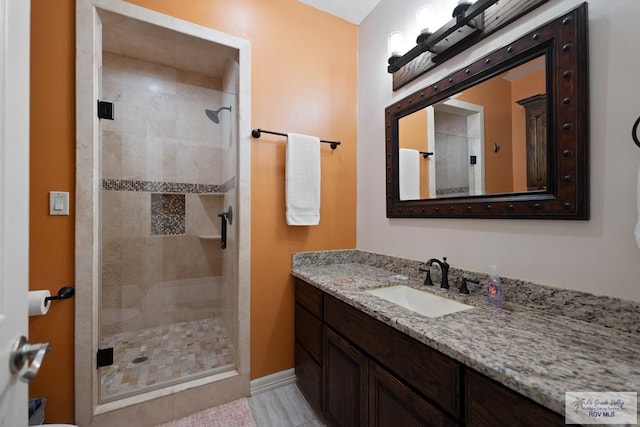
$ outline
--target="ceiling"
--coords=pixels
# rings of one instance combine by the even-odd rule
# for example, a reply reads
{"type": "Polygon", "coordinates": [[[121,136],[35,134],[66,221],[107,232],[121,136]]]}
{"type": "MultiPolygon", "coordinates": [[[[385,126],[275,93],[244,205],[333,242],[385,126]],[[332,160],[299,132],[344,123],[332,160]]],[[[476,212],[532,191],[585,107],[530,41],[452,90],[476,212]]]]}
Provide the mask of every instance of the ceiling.
{"type": "Polygon", "coordinates": [[[149,62],[161,64],[182,70],[189,71],[216,78],[222,78],[227,60],[236,60],[238,53],[236,49],[207,40],[185,34],[101,9],[97,8],[103,29],[103,50],[116,54],[149,62]]]}
{"type": "MultiPolygon", "coordinates": [[[[222,76],[227,59],[237,59],[237,50],[212,42],[183,34],[104,10],[98,9],[100,18],[103,28],[103,49],[109,52],[150,62],[157,63],[218,78],[222,76]],[[208,52],[204,56],[201,52],[208,52]]],[[[303,3],[358,25],[381,0],[298,0],[303,3]]]]}
{"type": "Polygon", "coordinates": [[[298,0],[301,2],[341,18],[353,23],[359,25],[362,21],[381,0],[298,0]]]}

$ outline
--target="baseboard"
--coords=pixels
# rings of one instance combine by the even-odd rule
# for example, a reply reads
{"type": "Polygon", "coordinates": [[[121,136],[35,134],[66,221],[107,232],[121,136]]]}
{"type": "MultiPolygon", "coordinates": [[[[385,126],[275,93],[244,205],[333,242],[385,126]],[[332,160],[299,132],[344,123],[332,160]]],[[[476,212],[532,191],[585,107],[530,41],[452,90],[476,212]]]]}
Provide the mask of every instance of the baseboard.
{"type": "Polygon", "coordinates": [[[250,381],[250,395],[253,396],[260,393],[272,390],[285,385],[295,383],[296,379],[294,368],[267,375],[263,377],[250,381]]]}

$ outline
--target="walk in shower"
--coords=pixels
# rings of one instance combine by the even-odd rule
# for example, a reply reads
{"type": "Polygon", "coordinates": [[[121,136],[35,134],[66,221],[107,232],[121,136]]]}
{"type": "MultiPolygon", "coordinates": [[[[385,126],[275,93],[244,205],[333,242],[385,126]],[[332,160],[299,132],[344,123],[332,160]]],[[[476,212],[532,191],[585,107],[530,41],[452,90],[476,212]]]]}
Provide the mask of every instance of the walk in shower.
{"type": "MultiPolygon", "coordinates": [[[[240,309],[248,307],[248,300],[240,285],[241,224],[247,224],[239,198],[240,91],[240,49],[151,23],[159,14],[113,1],[93,1],[106,7],[93,8],[100,32],[99,47],[94,50],[98,117],[94,133],[95,182],[91,206],[96,240],[92,251],[94,316],[95,370],[94,408],[102,405],[112,409],[150,399],[190,388],[182,385],[196,380],[194,387],[237,376],[248,386],[247,356],[242,347],[248,340],[248,323],[240,319],[240,309]]],[[[79,144],[78,157],[87,156],[79,144]]],[[[201,26],[192,30],[202,34],[201,26]]]]}
{"type": "Polygon", "coordinates": [[[101,121],[102,158],[101,177],[101,273],[100,350],[113,352],[113,364],[101,368],[100,398],[108,400],[217,370],[233,369],[235,348],[234,326],[236,294],[233,288],[224,289],[225,280],[232,280],[224,260],[233,248],[221,249],[221,221],[218,214],[226,210],[235,188],[232,152],[235,138],[234,95],[221,91],[221,80],[204,75],[113,53],[107,50],[113,45],[105,43],[103,57],[103,100],[114,100],[115,119],[101,121]],[[230,106],[214,108],[227,102],[230,106]]]}

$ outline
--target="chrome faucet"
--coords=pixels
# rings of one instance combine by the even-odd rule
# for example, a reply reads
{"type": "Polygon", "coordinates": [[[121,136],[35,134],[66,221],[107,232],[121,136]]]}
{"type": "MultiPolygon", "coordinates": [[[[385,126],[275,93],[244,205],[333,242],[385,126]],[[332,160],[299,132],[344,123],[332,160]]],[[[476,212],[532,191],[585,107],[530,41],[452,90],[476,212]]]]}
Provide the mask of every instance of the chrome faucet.
{"type": "Polygon", "coordinates": [[[427,269],[419,269],[419,271],[427,272],[427,276],[425,279],[424,284],[428,286],[432,286],[433,284],[430,274],[430,269],[434,263],[438,264],[441,270],[442,275],[441,282],[441,289],[449,289],[448,271],[450,266],[447,262],[447,257],[443,257],[443,262],[435,258],[429,259],[426,263],[427,269]]]}

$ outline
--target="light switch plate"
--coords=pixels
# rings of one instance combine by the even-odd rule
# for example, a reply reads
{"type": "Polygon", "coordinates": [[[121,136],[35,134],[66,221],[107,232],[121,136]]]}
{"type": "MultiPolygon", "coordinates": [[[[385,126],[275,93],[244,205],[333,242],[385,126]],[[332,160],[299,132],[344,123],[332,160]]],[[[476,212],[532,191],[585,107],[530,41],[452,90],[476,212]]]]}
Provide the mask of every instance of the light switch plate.
{"type": "Polygon", "coordinates": [[[49,214],[57,216],[64,215],[69,215],[69,192],[49,191],[50,201],[49,207],[50,209],[49,214]]]}

